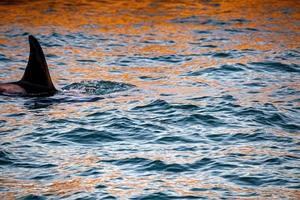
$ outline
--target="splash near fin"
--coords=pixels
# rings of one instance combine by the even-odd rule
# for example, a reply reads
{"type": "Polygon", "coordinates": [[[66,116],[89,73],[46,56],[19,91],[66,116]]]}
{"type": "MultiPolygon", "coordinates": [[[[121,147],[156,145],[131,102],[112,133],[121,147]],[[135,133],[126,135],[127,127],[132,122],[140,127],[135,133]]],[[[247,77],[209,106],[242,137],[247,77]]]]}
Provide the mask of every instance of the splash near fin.
{"type": "Polygon", "coordinates": [[[25,88],[28,93],[53,93],[57,91],[54,86],[52,82],[46,61],[43,51],[39,43],[36,38],[31,35],[29,36],[30,52],[28,63],[24,74],[22,78],[18,83],[20,85],[25,88]]]}

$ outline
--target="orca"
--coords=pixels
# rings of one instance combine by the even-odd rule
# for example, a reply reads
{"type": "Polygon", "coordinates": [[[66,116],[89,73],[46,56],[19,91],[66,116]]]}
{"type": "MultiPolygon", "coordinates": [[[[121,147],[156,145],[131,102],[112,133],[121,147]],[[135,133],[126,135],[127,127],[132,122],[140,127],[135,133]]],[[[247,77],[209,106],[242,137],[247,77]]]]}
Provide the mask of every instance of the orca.
{"type": "Polygon", "coordinates": [[[0,94],[8,95],[29,96],[50,96],[54,95],[57,91],[51,79],[47,63],[42,49],[37,39],[30,34],[28,38],[30,46],[30,53],[28,63],[23,76],[19,81],[7,83],[0,83],[0,94]]]}

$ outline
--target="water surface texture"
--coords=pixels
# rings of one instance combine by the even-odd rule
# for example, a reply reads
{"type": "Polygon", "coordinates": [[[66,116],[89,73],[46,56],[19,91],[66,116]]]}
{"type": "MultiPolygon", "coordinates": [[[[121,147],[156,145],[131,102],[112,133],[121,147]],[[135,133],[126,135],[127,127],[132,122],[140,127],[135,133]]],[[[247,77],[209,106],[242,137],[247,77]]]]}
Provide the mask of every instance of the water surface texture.
{"type": "Polygon", "coordinates": [[[278,1],[209,1],[158,1],[154,0],[132,1],[76,1],[48,0],[43,1],[1,0],[0,5],[0,82],[18,80],[22,75],[29,55],[28,35],[32,34],[37,37],[43,47],[53,80],[60,93],[52,97],[19,98],[8,96],[0,96],[0,199],[212,199],[300,199],[300,3],[292,0],[278,1]]]}

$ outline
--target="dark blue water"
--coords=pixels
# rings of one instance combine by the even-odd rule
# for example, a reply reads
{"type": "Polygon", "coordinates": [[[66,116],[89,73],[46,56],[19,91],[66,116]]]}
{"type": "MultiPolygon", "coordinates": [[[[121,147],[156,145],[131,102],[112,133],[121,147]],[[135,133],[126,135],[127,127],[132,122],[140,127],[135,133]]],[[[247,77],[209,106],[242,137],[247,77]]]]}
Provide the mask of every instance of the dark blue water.
{"type": "Polygon", "coordinates": [[[300,199],[300,59],[300,6],[294,1],[253,1],[243,4],[234,1],[164,2],[155,1],[127,2],[86,1],[67,3],[60,1],[29,2],[23,1],[5,1],[0,4],[0,82],[6,82],[20,79],[25,68],[29,51],[27,36],[33,33],[39,40],[44,50],[53,80],[61,92],[51,97],[26,97],[0,96],[0,199],[252,199],[300,199]]]}

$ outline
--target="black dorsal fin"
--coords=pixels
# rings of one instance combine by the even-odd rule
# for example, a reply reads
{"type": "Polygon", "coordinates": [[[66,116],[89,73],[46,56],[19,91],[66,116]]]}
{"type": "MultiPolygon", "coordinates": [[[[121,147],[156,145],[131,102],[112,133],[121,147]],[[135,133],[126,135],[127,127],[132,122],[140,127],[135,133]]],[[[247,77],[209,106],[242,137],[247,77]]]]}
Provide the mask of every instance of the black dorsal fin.
{"type": "MultiPolygon", "coordinates": [[[[29,35],[30,53],[28,63],[23,76],[19,83],[23,85],[27,88],[37,88],[38,92],[52,92],[56,91],[56,90],[52,82],[46,61],[43,51],[39,43],[36,38],[31,35],[29,35]]],[[[30,92],[34,92],[34,89],[30,91],[30,92]]]]}

